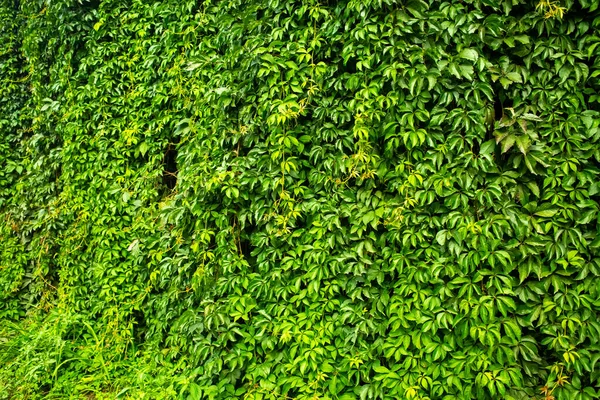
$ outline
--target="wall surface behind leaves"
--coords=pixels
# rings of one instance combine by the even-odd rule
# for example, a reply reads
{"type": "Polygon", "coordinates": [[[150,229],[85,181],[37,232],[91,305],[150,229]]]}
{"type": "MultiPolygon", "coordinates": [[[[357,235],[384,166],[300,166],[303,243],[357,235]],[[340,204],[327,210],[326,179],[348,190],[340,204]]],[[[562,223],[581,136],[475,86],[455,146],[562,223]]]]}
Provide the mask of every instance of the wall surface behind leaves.
{"type": "Polygon", "coordinates": [[[600,268],[598,228],[600,153],[600,9],[598,0],[474,0],[454,1],[414,0],[284,1],[0,0],[0,381],[0,399],[63,398],[308,399],[594,399],[600,397],[600,268]]]}

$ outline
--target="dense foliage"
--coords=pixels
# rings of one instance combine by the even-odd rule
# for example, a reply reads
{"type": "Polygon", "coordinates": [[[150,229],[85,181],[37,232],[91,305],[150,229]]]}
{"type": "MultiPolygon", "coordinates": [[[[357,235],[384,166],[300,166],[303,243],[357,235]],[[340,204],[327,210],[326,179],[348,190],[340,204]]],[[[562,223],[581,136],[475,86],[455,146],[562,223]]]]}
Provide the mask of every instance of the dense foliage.
{"type": "Polygon", "coordinates": [[[71,398],[300,399],[594,399],[600,397],[600,252],[598,200],[600,196],[600,9],[598,0],[339,0],[164,0],[0,0],[0,399],[71,398]]]}

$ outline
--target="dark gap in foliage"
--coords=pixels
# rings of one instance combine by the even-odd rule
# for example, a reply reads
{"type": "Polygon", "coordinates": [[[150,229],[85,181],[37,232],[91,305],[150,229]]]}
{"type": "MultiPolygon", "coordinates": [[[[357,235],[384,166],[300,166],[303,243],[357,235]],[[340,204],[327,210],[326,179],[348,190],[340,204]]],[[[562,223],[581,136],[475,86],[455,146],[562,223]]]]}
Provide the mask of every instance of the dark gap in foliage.
{"type": "MultiPolygon", "coordinates": [[[[53,260],[49,262],[48,271],[44,277],[44,284],[46,287],[45,289],[49,291],[56,291],[59,286],[61,282],[59,271],[59,267],[53,260]]],[[[47,244],[52,247],[46,251],[49,254],[56,254],[60,252],[60,247],[55,244],[47,244]]],[[[45,241],[43,237],[40,241],[40,245],[44,245],[45,241]]]]}
{"type": "Polygon", "coordinates": [[[259,7],[256,11],[256,20],[261,20],[264,16],[264,10],[260,8],[259,7]]]}
{"type": "Polygon", "coordinates": [[[303,133],[302,127],[309,126],[313,119],[313,116],[311,111],[309,110],[305,110],[304,113],[299,115],[296,120],[297,124],[295,131],[298,137],[302,135],[303,133]]]}
{"type": "Polygon", "coordinates": [[[476,157],[480,152],[480,143],[478,140],[474,140],[472,143],[472,149],[473,157],[476,157]]]}
{"type": "Polygon", "coordinates": [[[84,10],[97,9],[98,9],[100,4],[100,0],[88,0],[86,1],[82,1],[78,7],[79,7],[84,10]]]}
{"type": "Polygon", "coordinates": [[[357,67],[356,69],[357,62],[355,58],[350,58],[345,62],[343,64],[341,70],[348,73],[353,74],[357,72],[357,67]]]}
{"type": "Polygon", "coordinates": [[[162,181],[163,185],[170,190],[174,189],[177,183],[177,174],[178,170],[177,165],[177,153],[178,155],[177,146],[179,143],[179,137],[174,137],[173,142],[168,144],[167,149],[163,158],[163,170],[162,181]]]}
{"type": "MultiPolygon", "coordinates": [[[[503,112],[503,103],[501,98],[499,94],[496,94],[493,105],[494,111],[494,116],[493,121],[498,121],[502,118],[503,112]]],[[[492,131],[493,129],[493,124],[492,127],[492,131]]]]}
{"type": "Polygon", "coordinates": [[[256,259],[252,254],[255,248],[255,247],[252,243],[252,236],[255,231],[256,233],[256,225],[247,222],[239,233],[238,244],[238,249],[242,257],[251,265],[253,265],[256,259]]]}
{"type": "Polygon", "coordinates": [[[57,165],[53,175],[51,176],[50,181],[51,182],[58,183],[62,174],[62,164],[58,164],[60,165],[57,165]]]}
{"type": "Polygon", "coordinates": [[[384,81],[381,90],[381,94],[385,96],[389,95],[390,93],[394,91],[394,85],[392,80],[390,79],[384,81]]]}
{"type": "Polygon", "coordinates": [[[136,341],[143,342],[146,330],[146,320],[144,314],[141,310],[132,310],[131,317],[133,321],[134,328],[134,336],[136,341]]]}
{"type": "MultiPolygon", "coordinates": [[[[505,114],[505,109],[513,107],[513,100],[507,97],[505,93],[500,84],[492,85],[494,95],[494,104],[493,102],[494,114],[493,123],[502,119],[505,114]]],[[[492,133],[495,127],[492,124],[492,133]]]]}

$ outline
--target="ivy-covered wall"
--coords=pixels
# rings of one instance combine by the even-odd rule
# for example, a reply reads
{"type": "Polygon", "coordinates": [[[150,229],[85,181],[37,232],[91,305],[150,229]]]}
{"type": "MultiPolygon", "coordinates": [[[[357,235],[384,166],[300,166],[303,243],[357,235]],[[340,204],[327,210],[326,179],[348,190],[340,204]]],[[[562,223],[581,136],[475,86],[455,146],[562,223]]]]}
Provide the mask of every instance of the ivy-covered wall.
{"type": "Polygon", "coordinates": [[[324,400],[381,399],[600,399],[600,245],[599,232],[600,164],[600,5],[598,0],[303,0],[0,0],[0,399],[320,399],[324,400]]]}

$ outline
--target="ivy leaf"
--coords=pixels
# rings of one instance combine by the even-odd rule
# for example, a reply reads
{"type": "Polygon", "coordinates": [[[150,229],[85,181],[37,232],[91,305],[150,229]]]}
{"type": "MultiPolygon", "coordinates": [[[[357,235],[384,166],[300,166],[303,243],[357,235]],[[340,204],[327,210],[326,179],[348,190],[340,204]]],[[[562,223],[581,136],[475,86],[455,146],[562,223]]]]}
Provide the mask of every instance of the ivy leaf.
{"type": "Polygon", "coordinates": [[[543,217],[552,217],[560,210],[556,209],[543,209],[545,210],[540,210],[535,212],[535,215],[543,217]]]}
{"type": "Polygon", "coordinates": [[[476,50],[472,49],[463,49],[459,54],[460,57],[474,62],[478,60],[479,56],[478,52],[476,50]]]}
{"type": "Polygon", "coordinates": [[[502,153],[505,153],[512,148],[512,147],[516,140],[516,136],[511,134],[511,135],[506,136],[502,141],[501,143],[502,149],[502,153]]]}
{"type": "Polygon", "coordinates": [[[492,140],[489,140],[483,143],[480,148],[480,153],[483,154],[492,154],[495,148],[495,142],[492,138],[492,140]]]}
{"type": "Polygon", "coordinates": [[[517,72],[510,72],[506,74],[506,78],[512,82],[522,83],[522,79],[521,74],[520,74],[517,72]]]}
{"type": "Polygon", "coordinates": [[[527,154],[528,151],[531,145],[531,142],[529,136],[525,135],[520,135],[515,137],[516,144],[522,154],[527,154]]]}

